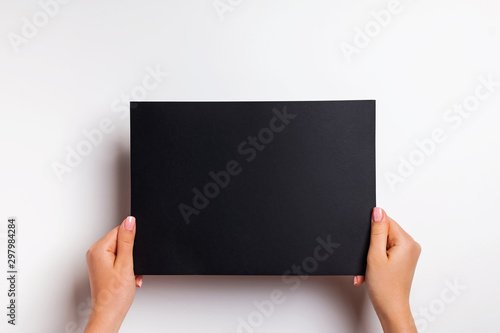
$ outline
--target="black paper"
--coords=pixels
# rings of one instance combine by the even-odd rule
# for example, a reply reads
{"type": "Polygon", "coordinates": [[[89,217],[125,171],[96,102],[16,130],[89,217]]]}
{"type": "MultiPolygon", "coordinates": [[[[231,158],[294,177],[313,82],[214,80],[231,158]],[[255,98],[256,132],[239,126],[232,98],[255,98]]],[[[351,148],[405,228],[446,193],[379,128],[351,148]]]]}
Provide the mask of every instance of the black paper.
{"type": "Polygon", "coordinates": [[[371,209],[376,205],[375,188],[375,100],[355,101],[197,102],[131,102],[131,214],[136,217],[137,230],[134,248],[134,274],[204,275],[364,275],[369,242],[371,209]]]}

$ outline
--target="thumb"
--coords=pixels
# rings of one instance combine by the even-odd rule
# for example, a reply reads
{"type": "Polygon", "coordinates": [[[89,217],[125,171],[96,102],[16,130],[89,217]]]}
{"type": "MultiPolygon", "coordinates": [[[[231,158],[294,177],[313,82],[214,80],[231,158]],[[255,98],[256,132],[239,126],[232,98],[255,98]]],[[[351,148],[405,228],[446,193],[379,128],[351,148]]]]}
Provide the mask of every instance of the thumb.
{"type": "Polygon", "coordinates": [[[133,266],[133,248],[136,230],[136,224],[135,217],[129,215],[122,223],[118,228],[117,247],[117,252],[116,257],[115,264],[122,267],[133,266]]]}
{"type": "Polygon", "coordinates": [[[371,228],[371,234],[370,245],[368,255],[377,258],[382,258],[387,259],[387,244],[389,228],[389,223],[386,215],[383,209],[376,207],[372,211],[371,228]]]}

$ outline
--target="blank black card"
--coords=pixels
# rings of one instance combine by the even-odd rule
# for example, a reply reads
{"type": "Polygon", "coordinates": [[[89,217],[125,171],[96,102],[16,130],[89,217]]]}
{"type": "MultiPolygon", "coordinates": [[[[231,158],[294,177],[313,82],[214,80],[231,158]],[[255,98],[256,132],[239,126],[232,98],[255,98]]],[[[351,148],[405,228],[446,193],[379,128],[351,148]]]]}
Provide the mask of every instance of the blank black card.
{"type": "Polygon", "coordinates": [[[364,275],[369,242],[371,209],[376,205],[375,188],[375,100],[354,101],[192,102],[131,102],[131,214],[137,218],[137,231],[134,249],[134,274],[168,275],[364,275]]]}

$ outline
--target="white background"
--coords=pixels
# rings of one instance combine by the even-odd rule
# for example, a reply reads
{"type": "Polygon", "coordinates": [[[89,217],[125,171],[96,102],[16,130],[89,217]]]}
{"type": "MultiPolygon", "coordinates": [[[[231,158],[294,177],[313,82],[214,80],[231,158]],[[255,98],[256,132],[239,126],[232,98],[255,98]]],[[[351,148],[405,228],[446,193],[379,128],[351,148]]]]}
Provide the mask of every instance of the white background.
{"type": "MultiPolygon", "coordinates": [[[[84,325],[88,311],[89,290],[85,253],[91,244],[130,214],[128,119],[113,111],[113,103],[140,86],[149,66],[171,74],[142,99],[151,100],[268,100],[377,99],[377,202],[421,244],[423,249],[413,284],[411,304],[421,332],[498,332],[499,231],[500,139],[498,134],[500,86],[455,128],[443,118],[450,107],[472,97],[482,75],[500,82],[500,2],[494,0],[400,1],[400,12],[348,61],[341,49],[342,41],[354,45],[357,28],[363,29],[375,19],[369,13],[387,8],[390,1],[305,1],[265,0],[243,1],[220,18],[211,0],[155,1],[72,1],[64,5],[17,48],[11,43],[12,33],[22,37],[23,17],[30,21],[42,10],[37,1],[0,1],[0,170],[1,268],[6,272],[5,237],[7,216],[15,215],[19,221],[19,325],[15,329],[6,324],[6,279],[0,282],[1,332],[78,332],[73,325],[84,325]],[[82,132],[97,128],[101,119],[110,118],[114,127],[81,163],[59,181],[52,164],[65,162],[68,147],[74,150],[85,138],[82,132]],[[429,139],[434,128],[443,128],[447,138],[393,190],[385,178],[388,171],[397,174],[401,156],[407,160],[418,148],[415,141],[429,139]],[[453,293],[446,284],[455,282],[467,288],[453,293]]],[[[382,331],[363,288],[352,288],[352,277],[323,277],[307,279],[296,292],[289,292],[278,277],[146,277],[122,328],[121,332],[237,332],[238,317],[247,318],[255,309],[254,301],[263,301],[274,288],[285,290],[286,300],[254,332],[378,332],[382,331]]]]}

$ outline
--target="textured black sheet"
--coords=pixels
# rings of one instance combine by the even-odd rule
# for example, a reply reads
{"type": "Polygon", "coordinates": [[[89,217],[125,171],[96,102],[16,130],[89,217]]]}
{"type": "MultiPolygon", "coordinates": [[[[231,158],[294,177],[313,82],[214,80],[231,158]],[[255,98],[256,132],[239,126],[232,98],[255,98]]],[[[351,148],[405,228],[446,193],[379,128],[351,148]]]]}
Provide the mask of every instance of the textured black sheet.
{"type": "Polygon", "coordinates": [[[134,249],[134,274],[229,275],[364,275],[369,241],[371,209],[376,205],[375,190],[375,100],[358,101],[242,102],[131,102],[131,214],[137,218],[137,231],[134,249]],[[206,185],[208,196],[203,200],[198,193],[203,193],[206,185]]]}

